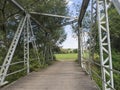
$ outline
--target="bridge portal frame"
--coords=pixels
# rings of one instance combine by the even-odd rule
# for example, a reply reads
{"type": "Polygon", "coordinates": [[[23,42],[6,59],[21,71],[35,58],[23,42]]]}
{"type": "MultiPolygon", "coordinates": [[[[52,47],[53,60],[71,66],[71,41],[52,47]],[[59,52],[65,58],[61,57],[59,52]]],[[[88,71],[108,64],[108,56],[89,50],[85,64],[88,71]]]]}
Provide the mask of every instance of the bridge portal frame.
{"type": "MultiPolygon", "coordinates": [[[[107,0],[92,0],[96,2],[91,3],[93,4],[91,5],[96,5],[97,7],[93,9],[97,11],[96,15],[97,14],[98,25],[99,37],[100,50],[101,66],[102,78],[103,90],[107,90],[111,88],[110,87],[114,89],[113,73],[112,68],[112,61],[111,50],[110,41],[109,26],[108,15],[108,11],[107,13],[108,7],[107,0]],[[107,55],[107,57],[103,56],[106,55],[107,55]],[[105,68],[109,68],[109,70],[107,69],[105,68]],[[109,75],[109,79],[107,78],[109,75]],[[102,10],[101,8],[102,6],[102,10]]],[[[79,25],[79,31],[78,35],[80,33],[81,25],[81,23],[77,22],[79,23],[80,27],[79,25]]],[[[22,8],[20,9],[25,12],[27,12],[22,8]]],[[[83,18],[85,11],[82,15],[82,19],[83,18]]],[[[0,80],[5,81],[1,79],[2,76],[1,77],[0,75],[0,80]]],[[[81,59],[81,55],[80,54],[82,53],[79,53],[81,59]]],[[[82,50],[79,47],[80,51],[82,50]]],[[[16,0],[12,0],[10,1],[14,1],[16,0]]],[[[79,21],[81,19],[77,20],[79,21]]],[[[29,47],[27,46],[26,46],[27,48],[29,47]]],[[[2,66],[5,67],[5,65],[2,66]]],[[[27,38],[28,40],[28,35],[27,38]]],[[[26,57],[29,58],[28,56],[26,57]]],[[[29,74],[29,69],[28,72],[29,74]]],[[[3,77],[4,76],[6,75],[3,75],[3,77]]],[[[3,81],[2,84],[4,83],[3,81]]],[[[90,0],[86,0],[88,1],[90,0]]],[[[28,51],[27,54],[28,55],[28,51]]],[[[85,0],[84,1],[85,3],[85,0]]]]}

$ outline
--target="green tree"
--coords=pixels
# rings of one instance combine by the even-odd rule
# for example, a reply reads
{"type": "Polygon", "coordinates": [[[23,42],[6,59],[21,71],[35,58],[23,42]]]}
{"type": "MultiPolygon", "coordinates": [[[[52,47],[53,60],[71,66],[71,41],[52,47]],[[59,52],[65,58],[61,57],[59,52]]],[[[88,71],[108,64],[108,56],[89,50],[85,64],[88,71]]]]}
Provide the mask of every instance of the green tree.
{"type": "Polygon", "coordinates": [[[109,11],[109,18],[110,28],[111,40],[112,48],[113,48],[118,51],[120,52],[120,43],[117,42],[120,42],[120,29],[119,31],[120,27],[120,16],[113,5],[112,6],[109,11]]]}

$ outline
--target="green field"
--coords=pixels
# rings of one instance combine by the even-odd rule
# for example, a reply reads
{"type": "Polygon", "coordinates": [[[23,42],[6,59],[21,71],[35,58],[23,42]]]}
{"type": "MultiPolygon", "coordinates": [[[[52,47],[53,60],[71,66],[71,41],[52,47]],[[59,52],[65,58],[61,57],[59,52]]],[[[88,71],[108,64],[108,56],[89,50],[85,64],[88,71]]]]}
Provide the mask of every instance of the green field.
{"type": "Polygon", "coordinates": [[[77,58],[77,53],[71,53],[69,54],[55,54],[56,59],[60,61],[75,61],[77,58]]]}

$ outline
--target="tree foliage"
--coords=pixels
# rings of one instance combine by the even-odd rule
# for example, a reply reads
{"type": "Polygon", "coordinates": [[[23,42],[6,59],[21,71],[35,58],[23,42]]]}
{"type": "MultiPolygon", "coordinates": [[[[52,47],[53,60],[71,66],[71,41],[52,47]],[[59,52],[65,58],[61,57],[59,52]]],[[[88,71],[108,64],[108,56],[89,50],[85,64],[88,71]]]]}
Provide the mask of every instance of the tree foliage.
{"type": "Polygon", "coordinates": [[[118,43],[120,40],[120,16],[116,10],[114,6],[112,6],[109,11],[109,15],[110,25],[110,29],[111,39],[112,47],[116,50],[120,52],[120,43],[118,43]]]}

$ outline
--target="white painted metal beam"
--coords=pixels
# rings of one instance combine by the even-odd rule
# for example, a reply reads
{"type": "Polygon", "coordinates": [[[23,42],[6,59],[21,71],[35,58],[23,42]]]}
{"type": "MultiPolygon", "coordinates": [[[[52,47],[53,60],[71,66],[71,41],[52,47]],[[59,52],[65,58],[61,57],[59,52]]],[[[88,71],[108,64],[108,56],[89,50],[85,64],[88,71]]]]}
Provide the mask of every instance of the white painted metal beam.
{"type": "Polygon", "coordinates": [[[76,19],[77,21],[78,17],[73,17],[67,16],[57,15],[45,13],[41,13],[35,12],[31,12],[31,14],[41,15],[45,16],[54,17],[62,18],[71,19],[76,19]]]}
{"type": "MultiPolygon", "coordinates": [[[[108,13],[108,7],[106,7],[110,4],[106,1],[108,0],[95,0],[97,8],[96,7],[97,13],[97,18],[98,28],[99,40],[100,52],[100,56],[101,66],[110,67],[108,68],[113,69],[112,64],[112,56],[111,51],[110,36],[109,28],[108,13]],[[103,44],[106,43],[106,45],[103,44]],[[104,22],[106,23],[101,23],[104,22]]],[[[101,67],[102,79],[103,79],[102,82],[102,90],[114,90],[114,84],[113,75],[113,71],[109,70],[105,69],[107,68],[101,67]]]]}
{"type": "Polygon", "coordinates": [[[15,51],[18,44],[18,42],[20,38],[22,32],[26,21],[26,17],[24,18],[23,18],[20,22],[14,37],[11,44],[6,56],[3,63],[2,67],[0,71],[0,86],[4,85],[5,84],[7,83],[4,81],[7,74],[7,72],[9,68],[11,62],[15,51]],[[5,66],[6,65],[8,66],[5,66]]]}

